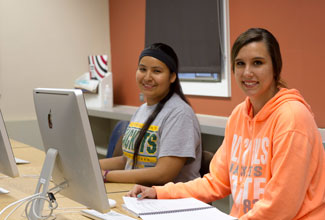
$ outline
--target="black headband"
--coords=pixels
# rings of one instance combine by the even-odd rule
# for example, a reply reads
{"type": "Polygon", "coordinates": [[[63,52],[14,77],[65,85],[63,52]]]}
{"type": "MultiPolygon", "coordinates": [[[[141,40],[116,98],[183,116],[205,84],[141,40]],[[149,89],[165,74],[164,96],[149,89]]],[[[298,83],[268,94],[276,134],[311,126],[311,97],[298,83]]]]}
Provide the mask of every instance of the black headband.
{"type": "Polygon", "coordinates": [[[146,48],[141,53],[139,57],[139,63],[141,59],[141,58],[145,56],[150,56],[160,60],[161,61],[166,64],[169,69],[173,72],[177,73],[177,66],[175,61],[168,55],[162,51],[161,50],[146,48]]]}

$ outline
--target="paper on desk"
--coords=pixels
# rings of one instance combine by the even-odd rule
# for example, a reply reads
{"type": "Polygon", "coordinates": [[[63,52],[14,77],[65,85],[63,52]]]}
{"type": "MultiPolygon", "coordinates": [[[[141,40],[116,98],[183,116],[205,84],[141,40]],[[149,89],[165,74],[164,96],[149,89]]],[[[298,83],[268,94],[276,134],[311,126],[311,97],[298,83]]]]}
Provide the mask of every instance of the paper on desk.
{"type": "Polygon", "coordinates": [[[146,213],[159,212],[166,211],[170,211],[186,209],[210,207],[212,206],[200,201],[193,198],[177,199],[148,199],[138,200],[137,198],[131,197],[123,197],[124,202],[127,209],[137,215],[140,215],[146,213]]]}
{"type": "Polygon", "coordinates": [[[183,219],[189,220],[194,219],[201,219],[203,215],[205,220],[215,219],[222,220],[232,220],[237,219],[222,212],[216,208],[196,199],[192,198],[176,199],[159,199],[161,200],[153,199],[147,199],[139,200],[135,198],[127,197],[123,197],[124,203],[127,210],[131,211],[139,216],[144,220],[158,220],[162,219],[166,220],[183,219]]]}
{"type": "Polygon", "coordinates": [[[196,220],[200,219],[209,220],[233,220],[237,219],[224,213],[215,208],[211,208],[209,209],[205,209],[192,211],[180,212],[162,214],[154,215],[145,215],[141,216],[141,219],[146,220],[167,220],[165,219],[172,220],[196,220]]]}

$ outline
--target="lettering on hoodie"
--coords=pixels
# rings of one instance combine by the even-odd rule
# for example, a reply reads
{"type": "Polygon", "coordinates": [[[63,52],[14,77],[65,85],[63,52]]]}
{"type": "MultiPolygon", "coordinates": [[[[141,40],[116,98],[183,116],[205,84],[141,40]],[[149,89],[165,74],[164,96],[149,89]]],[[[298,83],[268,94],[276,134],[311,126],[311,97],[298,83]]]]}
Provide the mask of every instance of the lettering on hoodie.
{"type": "Polygon", "coordinates": [[[270,146],[270,141],[268,137],[258,137],[253,139],[245,138],[239,135],[234,134],[232,144],[230,170],[229,169],[230,177],[232,194],[236,205],[242,205],[244,214],[246,213],[253,207],[254,203],[258,201],[264,194],[264,190],[266,183],[266,172],[265,168],[267,163],[268,154],[268,150],[270,146]]]}

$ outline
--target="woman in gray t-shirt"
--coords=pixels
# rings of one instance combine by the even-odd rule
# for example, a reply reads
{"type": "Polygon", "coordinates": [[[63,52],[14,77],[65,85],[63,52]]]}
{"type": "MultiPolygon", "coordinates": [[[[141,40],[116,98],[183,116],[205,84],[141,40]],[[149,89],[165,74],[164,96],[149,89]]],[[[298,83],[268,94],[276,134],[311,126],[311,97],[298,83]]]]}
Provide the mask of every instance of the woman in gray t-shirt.
{"type": "Polygon", "coordinates": [[[189,104],[182,91],[178,76],[178,61],[177,56],[171,47],[162,43],[156,43],[145,49],[140,53],[138,68],[136,74],[136,80],[139,87],[146,99],[146,103],[141,106],[132,117],[122,141],[123,156],[104,159],[100,160],[101,167],[103,171],[104,180],[110,182],[123,182],[143,184],[164,184],[171,181],[175,182],[192,180],[200,176],[199,171],[200,170],[202,149],[201,144],[201,135],[198,121],[195,114],[189,104]]]}

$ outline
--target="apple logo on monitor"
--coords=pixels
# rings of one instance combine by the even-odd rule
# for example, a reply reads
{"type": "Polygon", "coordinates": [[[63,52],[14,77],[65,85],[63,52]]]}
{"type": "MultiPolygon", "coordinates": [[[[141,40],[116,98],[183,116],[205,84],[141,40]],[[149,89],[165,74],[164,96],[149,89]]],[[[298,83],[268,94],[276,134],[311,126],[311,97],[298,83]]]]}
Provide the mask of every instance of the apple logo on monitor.
{"type": "Polygon", "coordinates": [[[48,125],[51,130],[53,126],[52,122],[51,109],[50,110],[50,111],[48,115],[48,125]]]}

